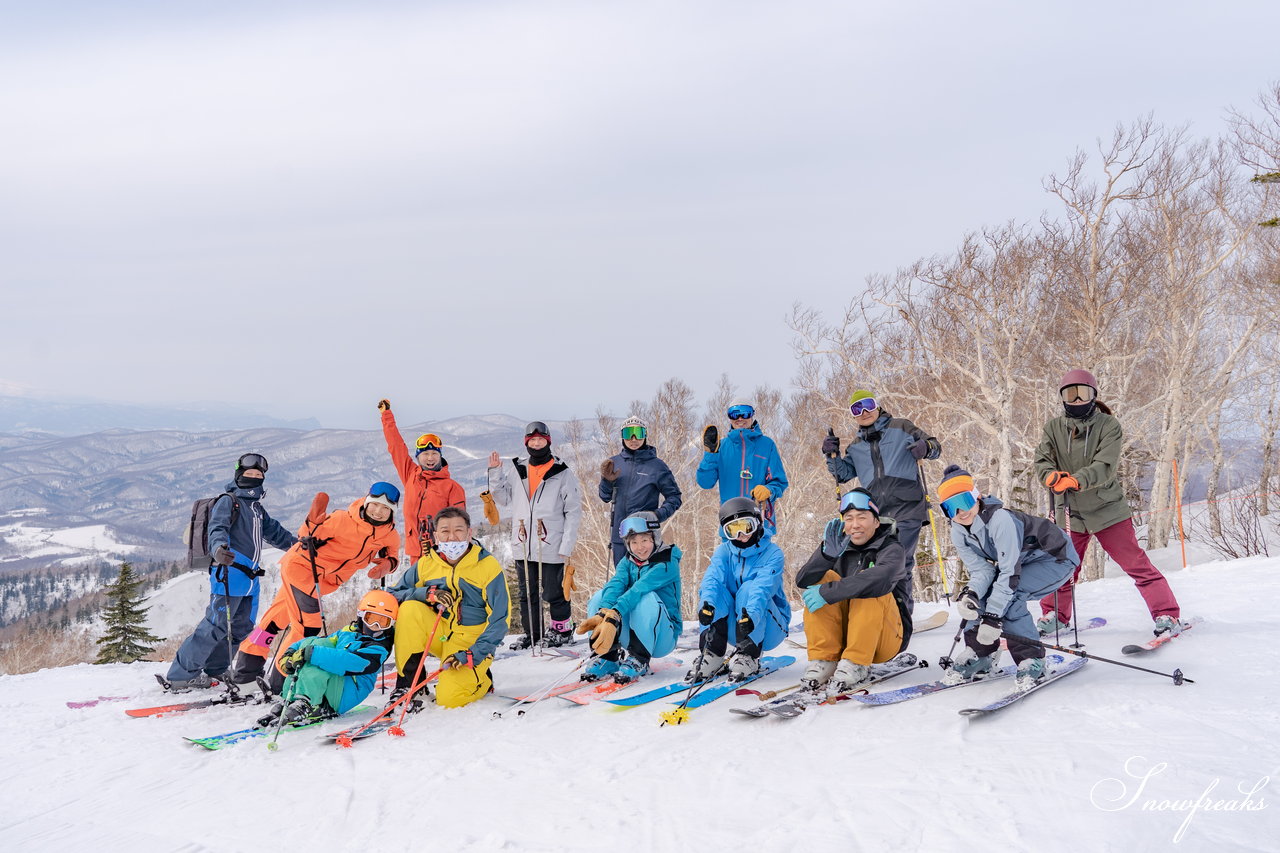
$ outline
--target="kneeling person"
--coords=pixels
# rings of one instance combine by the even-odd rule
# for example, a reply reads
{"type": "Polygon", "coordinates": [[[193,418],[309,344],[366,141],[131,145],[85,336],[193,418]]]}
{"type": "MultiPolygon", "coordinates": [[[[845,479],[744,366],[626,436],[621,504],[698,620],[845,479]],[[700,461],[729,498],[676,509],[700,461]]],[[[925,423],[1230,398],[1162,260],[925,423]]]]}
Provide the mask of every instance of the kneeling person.
{"type": "Polygon", "coordinates": [[[291,645],[281,657],[281,667],[292,679],[292,689],[287,689],[288,705],[280,700],[257,724],[262,727],[272,726],[280,722],[291,723],[340,715],[355,707],[371,693],[383,664],[390,655],[398,605],[394,597],[381,589],[366,594],[359,603],[356,622],[327,636],[305,638],[291,645]]]}
{"type": "Polygon", "coordinates": [[[759,673],[761,652],[774,648],[787,636],[790,619],[790,606],[783,591],[784,556],[764,524],[759,504],[750,498],[740,497],[723,502],[720,509],[721,530],[725,540],[714,551],[699,590],[701,606],[697,617],[701,627],[699,656],[686,676],[686,681],[697,682],[711,678],[723,670],[728,643],[732,642],[737,648],[729,662],[730,682],[740,682],[759,673]]]}
{"type": "Polygon", "coordinates": [[[400,616],[394,636],[398,678],[391,700],[399,700],[413,685],[424,654],[435,656],[443,665],[436,692],[436,703],[444,707],[461,707],[488,694],[492,685],[490,670],[494,651],[507,632],[510,615],[510,601],[505,575],[499,561],[472,539],[471,517],[463,508],[446,507],[435,516],[435,543],[390,591],[400,603],[400,616]]]}
{"type": "Polygon", "coordinates": [[[680,563],[681,551],[673,545],[663,546],[656,513],[641,511],[623,519],[618,531],[627,552],[617,563],[614,577],[588,601],[587,611],[595,614],[577,627],[577,633],[591,632],[591,646],[598,657],[591,662],[582,675],[582,680],[593,681],[612,675],[616,682],[627,683],[648,673],[651,658],[665,656],[674,649],[681,630],[679,605],[681,594],[680,563]]]}
{"type": "Polygon", "coordinates": [[[1004,508],[1000,500],[979,493],[969,472],[951,464],[945,471],[937,492],[944,513],[951,521],[951,541],[970,575],[969,584],[957,597],[957,611],[966,620],[965,645],[943,680],[953,683],[976,679],[997,669],[1000,639],[1003,635],[1017,668],[1017,686],[1024,690],[1046,676],[1044,648],[1026,602],[1056,590],[1072,576],[1080,560],[1067,534],[1047,519],[1004,508]]]}
{"type": "Polygon", "coordinates": [[[801,680],[806,688],[816,691],[825,686],[832,696],[852,690],[870,678],[870,664],[889,661],[905,650],[910,638],[910,580],[904,547],[899,543],[892,520],[881,521],[878,507],[867,490],[855,488],[841,497],[841,518],[829,523],[823,542],[797,574],[796,584],[803,589],[804,619],[810,662],[801,680]]]}

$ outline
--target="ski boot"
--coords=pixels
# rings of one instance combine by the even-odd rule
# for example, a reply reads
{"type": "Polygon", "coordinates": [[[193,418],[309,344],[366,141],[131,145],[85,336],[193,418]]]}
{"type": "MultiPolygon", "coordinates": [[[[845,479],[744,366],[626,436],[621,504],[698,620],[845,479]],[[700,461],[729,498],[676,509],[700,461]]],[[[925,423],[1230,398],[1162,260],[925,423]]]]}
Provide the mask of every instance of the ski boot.
{"type": "Polygon", "coordinates": [[[314,707],[309,699],[305,697],[300,697],[290,702],[282,711],[280,718],[286,725],[306,722],[315,717],[321,716],[319,711],[314,707]]]}
{"type": "Polygon", "coordinates": [[[257,719],[255,724],[257,728],[269,728],[275,726],[279,721],[280,715],[284,712],[285,705],[283,701],[276,701],[266,713],[257,719]]]}
{"type": "MultiPolygon", "coordinates": [[[[407,709],[407,713],[416,713],[422,710],[424,706],[424,700],[431,697],[425,684],[414,694],[413,698],[408,701],[407,709]]],[[[391,691],[388,700],[388,708],[395,706],[409,691],[409,686],[398,686],[391,691]]]]}
{"type": "Polygon", "coordinates": [[[810,660],[801,678],[801,685],[806,691],[816,692],[824,688],[837,668],[837,661],[810,660]]]}
{"type": "Polygon", "coordinates": [[[509,649],[518,651],[520,650],[529,649],[533,645],[531,636],[528,634],[524,634],[516,639],[515,641],[509,644],[509,649]]]}
{"type": "Polygon", "coordinates": [[[159,675],[155,676],[165,691],[177,694],[189,692],[193,690],[202,690],[211,688],[218,683],[206,673],[200,672],[188,680],[168,680],[159,675]]]}
{"type": "Polygon", "coordinates": [[[704,649],[695,660],[693,666],[686,674],[684,679],[685,683],[696,683],[708,680],[717,676],[723,671],[725,658],[724,654],[715,654],[704,649]]]}
{"type": "Polygon", "coordinates": [[[586,667],[580,677],[581,681],[590,682],[598,681],[613,675],[620,669],[619,661],[597,657],[586,667]]]}
{"type": "Polygon", "coordinates": [[[1038,633],[1042,636],[1046,636],[1069,630],[1070,625],[1059,620],[1056,613],[1052,612],[1037,620],[1036,625],[1038,633]]]}
{"type": "Polygon", "coordinates": [[[571,620],[556,621],[552,620],[550,626],[543,635],[543,646],[553,648],[568,645],[573,641],[573,624],[571,620]]]}
{"type": "Polygon", "coordinates": [[[1045,658],[1027,658],[1018,663],[1015,685],[1018,690],[1027,690],[1048,677],[1045,658]]]}
{"type": "Polygon", "coordinates": [[[1176,636],[1181,633],[1183,626],[1181,622],[1177,618],[1166,615],[1158,616],[1154,621],[1154,635],[1158,637],[1165,635],[1172,636],[1176,636]]]}
{"type": "Polygon", "coordinates": [[[998,649],[994,654],[980,656],[970,648],[965,645],[957,656],[952,666],[943,676],[941,680],[948,685],[956,685],[970,681],[981,680],[997,668],[998,649]]]}
{"type": "Polygon", "coordinates": [[[759,673],[760,667],[759,658],[737,652],[729,662],[729,683],[740,683],[753,677],[759,673]]]}
{"type": "Polygon", "coordinates": [[[640,661],[634,657],[628,657],[622,663],[614,677],[614,681],[620,684],[628,684],[650,673],[649,661],[640,661]]]}
{"type": "Polygon", "coordinates": [[[855,663],[842,658],[838,663],[832,676],[827,686],[829,696],[839,695],[855,689],[870,678],[870,666],[855,663]]]}

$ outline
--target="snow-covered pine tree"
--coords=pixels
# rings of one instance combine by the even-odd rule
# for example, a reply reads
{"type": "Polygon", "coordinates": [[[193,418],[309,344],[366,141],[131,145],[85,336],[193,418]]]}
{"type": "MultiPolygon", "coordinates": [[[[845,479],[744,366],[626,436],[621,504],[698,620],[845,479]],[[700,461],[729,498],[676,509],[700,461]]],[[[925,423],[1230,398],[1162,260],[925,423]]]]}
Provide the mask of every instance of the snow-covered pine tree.
{"type": "Polygon", "coordinates": [[[144,581],[136,576],[128,562],[122,562],[118,578],[105,589],[108,602],[105,610],[106,632],[97,642],[101,648],[95,663],[133,663],[153,651],[155,645],[146,645],[160,642],[160,638],[154,636],[146,629],[145,618],[147,608],[141,606],[142,599],[138,592],[144,581]]]}

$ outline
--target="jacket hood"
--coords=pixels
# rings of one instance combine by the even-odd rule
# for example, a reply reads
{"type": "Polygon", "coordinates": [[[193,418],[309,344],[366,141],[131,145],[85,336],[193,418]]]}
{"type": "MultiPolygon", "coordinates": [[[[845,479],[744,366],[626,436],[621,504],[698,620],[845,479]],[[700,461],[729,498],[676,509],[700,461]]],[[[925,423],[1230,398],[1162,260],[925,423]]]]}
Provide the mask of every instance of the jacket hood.
{"type": "Polygon", "coordinates": [[[656,457],[656,449],[651,445],[647,443],[633,451],[623,446],[620,455],[633,458],[638,461],[646,461],[656,457]]]}
{"type": "Polygon", "coordinates": [[[1003,508],[1004,504],[998,497],[983,495],[980,500],[980,506],[983,508],[992,507],[998,509],[1003,508]]]}
{"type": "Polygon", "coordinates": [[[231,494],[235,497],[255,501],[260,501],[265,494],[265,486],[257,486],[250,489],[244,489],[237,486],[233,480],[227,483],[224,489],[225,492],[231,494]]]}
{"type": "Polygon", "coordinates": [[[723,544],[732,549],[733,553],[745,555],[753,555],[758,553],[763,550],[765,546],[771,542],[772,535],[766,528],[762,527],[760,538],[754,543],[748,546],[740,547],[731,541],[725,541],[723,544]]]}

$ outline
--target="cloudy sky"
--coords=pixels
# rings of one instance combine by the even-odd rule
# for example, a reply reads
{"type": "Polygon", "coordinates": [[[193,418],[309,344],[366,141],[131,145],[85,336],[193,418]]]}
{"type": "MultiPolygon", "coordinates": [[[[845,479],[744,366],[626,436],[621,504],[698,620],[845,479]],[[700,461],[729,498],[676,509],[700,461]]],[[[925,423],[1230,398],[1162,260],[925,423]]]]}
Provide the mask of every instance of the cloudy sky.
{"type": "Polygon", "coordinates": [[[226,400],[284,418],[316,417],[327,426],[374,426],[376,399],[388,395],[412,421],[497,411],[552,420],[623,408],[674,375],[707,392],[722,372],[741,385],[787,385],[796,369],[785,317],[797,301],[834,315],[869,276],[954,247],[967,229],[1037,216],[1051,205],[1040,182],[1075,150],[1146,112],[1206,135],[1220,132],[1226,106],[1246,107],[1277,76],[1274,3],[1106,3],[624,2],[523,0],[519,2],[83,2],[6,4],[0,40],[0,266],[5,321],[0,339],[0,390],[62,399],[81,398],[154,404],[226,400]]]}

